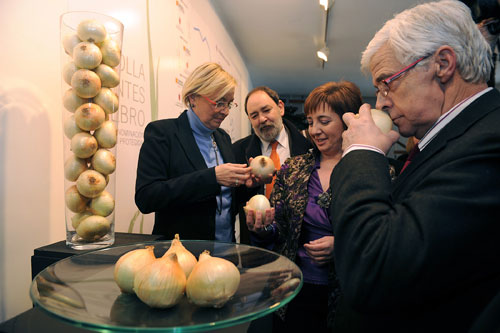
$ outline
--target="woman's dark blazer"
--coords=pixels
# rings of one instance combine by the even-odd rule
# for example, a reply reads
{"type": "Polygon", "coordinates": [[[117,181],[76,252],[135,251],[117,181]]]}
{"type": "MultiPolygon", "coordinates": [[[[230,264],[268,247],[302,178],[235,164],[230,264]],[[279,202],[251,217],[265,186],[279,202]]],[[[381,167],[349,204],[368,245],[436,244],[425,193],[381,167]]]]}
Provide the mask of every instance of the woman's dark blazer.
{"type": "MultiPolygon", "coordinates": [[[[140,151],[137,172],[135,196],[135,203],[143,214],[155,212],[155,219],[153,234],[159,234],[164,235],[166,239],[173,239],[176,233],[180,234],[181,239],[194,239],[215,240],[215,232],[216,197],[221,194],[221,186],[216,182],[215,167],[208,168],[196,142],[189,123],[186,110],[177,118],[160,120],[149,123],[144,131],[144,141],[140,151]]],[[[216,129],[214,136],[225,163],[234,162],[230,136],[223,129],[216,129]]],[[[234,199],[231,210],[232,224],[234,229],[234,199]]],[[[232,193],[234,198],[234,189],[232,193]]]]}

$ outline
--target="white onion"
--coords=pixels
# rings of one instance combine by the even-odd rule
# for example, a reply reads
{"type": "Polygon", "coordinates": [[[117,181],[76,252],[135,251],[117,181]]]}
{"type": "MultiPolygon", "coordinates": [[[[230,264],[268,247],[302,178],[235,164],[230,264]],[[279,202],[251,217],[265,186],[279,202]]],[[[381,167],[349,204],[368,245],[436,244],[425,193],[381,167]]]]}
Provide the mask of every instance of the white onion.
{"type": "Polygon", "coordinates": [[[64,132],[65,136],[69,139],[73,139],[71,138],[78,133],[85,132],[76,124],[75,120],[74,115],[71,115],[65,119],[63,125],[64,132]]]}
{"type": "Polygon", "coordinates": [[[196,257],[188,250],[183,246],[179,238],[179,234],[175,234],[175,236],[168,250],[163,256],[168,256],[172,253],[175,253],[177,255],[177,259],[179,263],[187,278],[188,278],[190,274],[197,262],[196,257]]]}
{"type": "Polygon", "coordinates": [[[389,132],[392,128],[393,127],[393,123],[390,117],[387,113],[377,109],[371,109],[371,111],[372,117],[377,127],[385,134],[389,132]]]}
{"type": "Polygon", "coordinates": [[[133,289],[138,298],[149,306],[155,308],[167,308],[176,305],[181,299],[184,294],[186,286],[186,277],[184,272],[179,264],[175,252],[168,256],[157,259],[137,272],[134,279],[134,285],[133,289]]]}
{"type": "Polygon", "coordinates": [[[76,233],[82,238],[87,241],[97,241],[109,232],[111,228],[111,223],[105,217],[93,215],[81,220],[76,229],[76,233]]]}
{"type": "Polygon", "coordinates": [[[67,62],[63,67],[62,72],[63,80],[69,85],[71,85],[71,79],[74,73],[79,69],[75,64],[74,62],[67,62]]]}
{"type": "Polygon", "coordinates": [[[74,47],[73,54],[73,58],[75,65],[79,67],[79,68],[92,69],[96,68],[101,63],[102,59],[102,55],[99,47],[92,43],[86,42],[81,42],[74,47]]]}
{"type": "Polygon", "coordinates": [[[79,175],[84,171],[88,169],[86,161],[83,159],[81,159],[76,156],[72,154],[71,155],[71,156],[67,158],[67,159],[64,164],[64,170],[65,178],[70,181],[76,181],[79,175]]]}
{"type": "Polygon", "coordinates": [[[82,132],[74,135],[71,139],[70,147],[71,145],[71,150],[77,157],[82,158],[88,158],[92,156],[96,152],[98,148],[97,140],[90,134],[86,132],[82,132]]]}
{"type": "Polygon", "coordinates": [[[87,103],[82,105],[76,110],[74,115],[76,124],[84,131],[91,131],[95,130],[100,127],[105,120],[105,113],[103,109],[99,105],[92,103],[87,103]]]}
{"type": "Polygon", "coordinates": [[[115,67],[120,64],[120,59],[121,53],[119,45],[113,40],[109,38],[105,39],[100,45],[100,47],[102,55],[102,62],[107,65],[111,67],[115,67]]]}
{"type": "Polygon", "coordinates": [[[106,186],[106,181],[104,176],[100,173],[94,170],[87,170],[82,172],[78,178],[76,182],[76,186],[80,194],[88,198],[94,198],[98,196],[102,193],[106,186]]]}
{"type": "Polygon", "coordinates": [[[119,103],[118,97],[111,89],[103,87],[99,92],[94,98],[94,102],[101,106],[107,114],[111,114],[117,111],[118,111],[119,103]]]}
{"type": "Polygon", "coordinates": [[[116,159],[112,152],[106,149],[102,148],[98,149],[92,157],[91,164],[94,169],[104,175],[108,175],[114,172],[116,168],[116,159]]]}
{"type": "Polygon", "coordinates": [[[65,202],[67,207],[73,212],[78,213],[82,212],[86,209],[86,205],[89,200],[89,199],[81,195],[77,189],[78,188],[74,185],[73,185],[66,190],[65,195],[65,202]]]}
{"type": "Polygon", "coordinates": [[[186,293],[190,301],[197,305],[202,306],[220,308],[236,293],[240,282],[240,273],[237,267],[231,262],[225,259],[210,256],[209,251],[205,250],[200,256],[198,262],[193,269],[187,281],[186,289],[186,293]]]}
{"type": "Polygon", "coordinates": [[[94,133],[94,137],[95,137],[100,147],[105,148],[111,148],[115,146],[117,141],[117,127],[113,121],[108,120],[103,123],[94,133]]]}
{"type": "Polygon", "coordinates": [[[86,69],[78,69],[73,75],[71,81],[71,85],[77,95],[82,98],[92,98],[96,96],[101,88],[101,83],[100,79],[96,73],[90,70],[86,69]]]}
{"type": "Polygon", "coordinates": [[[266,196],[265,195],[257,194],[252,197],[248,202],[246,206],[244,207],[245,213],[248,213],[248,210],[251,210],[255,212],[255,215],[257,212],[261,212],[262,216],[262,218],[264,218],[266,210],[270,209],[271,208],[270,203],[266,196]]]}
{"type": "Polygon", "coordinates": [[[68,34],[64,36],[62,41],[63,47],[65,51],[68,55],[72,56],[72,54],[74,47],[82,41],[78,36],[77,34],[68,34]]]}
{"type": "Polygon", "coordinates": [[[115,202],[113,197],[108,191],[104,190],[100,195],[92,199],[90,203],[90,210],[93,214],[103,216],[105,217],[110,215],[113,211],[115,206],[115,202]]]}
{"type": "Polygon", "coordinates": [[[91,211],[85,210],[85,211],[78,213],[75,214],[71,219],[73,228],[76,230],[76,229],[82,220],[88,217],[93,215],[91,211]]]}
{"type": "Polygon", "coordinates": [[[121,256],[116,263],[114,269],[114,279],[123,293],[134,293],[133,289],[135,274],[144,267],[153,263],[156,259],[153,251],[154,247],[147,245],[145,249],[139,249],[130,251],[121,256]]]}
{"type": "Polygon", "coordinates": [[[274,163],[271,159],[272,158],[262,155],[255,157],[250,164],[251,169],[253,174],[261,178],[266,181],[267,180],[269,180],[269,175],[273,175],[276,170],[274,163]]]}
{"type": "Polygon", "coordinates": [[[96,74],[100,77],[102,87],[106,87],[111,88],[116,87],[120,83],[120,79],[119,75],[116,70],[105,64],[100,64],[95,70],[96,74]]]}
{"type": "Polygon", "coordinates": [[[63,98],[63,104],[66,109],[71,112],[75,112],[78,107],[85,103],[89,103],[89,99],[80,97],[76,94],[74,89],[70,88],[64,93],[63,98]]]}
{"type": "Polygon", "coordinates": [[[104,25],[97,21],[92,19],[88,19],[90,20],[85,20],[79,23],[77,27],[77,33],[79,38],[84,41],[95,43],[99,43],[105,40],[107,33],[104,25]]]}

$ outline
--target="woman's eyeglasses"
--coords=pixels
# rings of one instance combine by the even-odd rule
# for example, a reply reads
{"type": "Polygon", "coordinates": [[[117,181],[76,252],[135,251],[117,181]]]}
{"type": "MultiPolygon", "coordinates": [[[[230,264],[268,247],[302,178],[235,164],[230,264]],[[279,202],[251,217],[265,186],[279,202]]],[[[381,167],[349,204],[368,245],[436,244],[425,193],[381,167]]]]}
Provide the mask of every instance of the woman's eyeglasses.
{"type": "Polygon", "coordinates": [[[226,109],[230,110],[233,106],[236,106],[237,108],[237,104],[232,102],[217,101],[213,101],[207,97],[202,95],[201,95],[204,99],[212,105],[216,107],[214,108],[219,111],[226,109]]]}

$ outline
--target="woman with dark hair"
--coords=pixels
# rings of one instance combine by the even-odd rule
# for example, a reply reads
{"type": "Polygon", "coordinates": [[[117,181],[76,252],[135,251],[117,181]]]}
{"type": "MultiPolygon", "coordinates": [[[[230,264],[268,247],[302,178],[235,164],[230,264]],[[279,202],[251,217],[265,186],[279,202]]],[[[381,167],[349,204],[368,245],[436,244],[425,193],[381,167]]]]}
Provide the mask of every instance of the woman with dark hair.
{"type": "Polygon", "coordinates": [[[340,290],[334,271],[333,254],[334,237],[328,215],[328,209],[332,195],[329,185],[330,175],[342,156],[342,134],[346,127],[342,120],[342,115],[347,112],[356,112],[362,104],[360,89],[352,82],[343,81],[326,83],[314,89],[306,99],[304,109],[308,124],[308,134],[315,146],[308,153],[287,159],[277,174],[276,180],[270,199],[273,209],[267,211],[265,217],[252,211],[247,214],[247,225],[256,244],[261,246],[270,247],[275,251],[284,255],[297,264],[302,270],[304,283],[300,292],[285,308],[278,310],[273,323],[274,331],[281,332],[302,331],[327,332],[333,321],[336,301],[340,290]],[[274,209],[274,222],[272,217],[274,209]]]}

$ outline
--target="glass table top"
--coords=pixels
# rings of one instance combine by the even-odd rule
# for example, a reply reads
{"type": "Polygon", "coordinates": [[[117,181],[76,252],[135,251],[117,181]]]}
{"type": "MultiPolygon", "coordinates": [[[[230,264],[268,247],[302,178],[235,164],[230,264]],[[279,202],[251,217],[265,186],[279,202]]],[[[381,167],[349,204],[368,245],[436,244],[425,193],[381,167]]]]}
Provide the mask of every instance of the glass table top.
{"type": "Polygon", "coordinates": [[[229,260],[237,266],[241,275],[240,285],[232,299],[219,309],[201,307],[191,304],[185,295],[179,304],[169,309],[154,309],[149,307],[134,295],[122,293],[113,278],[114,265],[120,256],[129,251],[153,245],[156,258],[161,257],[170,247],[171,241],[148,242],[98,250],[66,258],[46,268],[35,277],[30,287],[30,296],[35,304],[49,313],[76,326],[94,330],[106,329],[112,331],[133,332],[201,332],[241,324],[258,318],[275,311],[293,299],[302,287],[302,273],[295,263],[274,252],[247,245],[209,241],[182,240],[182,244],[198,258],[202,250],[209,250],[211,255],[229,260]]]}

